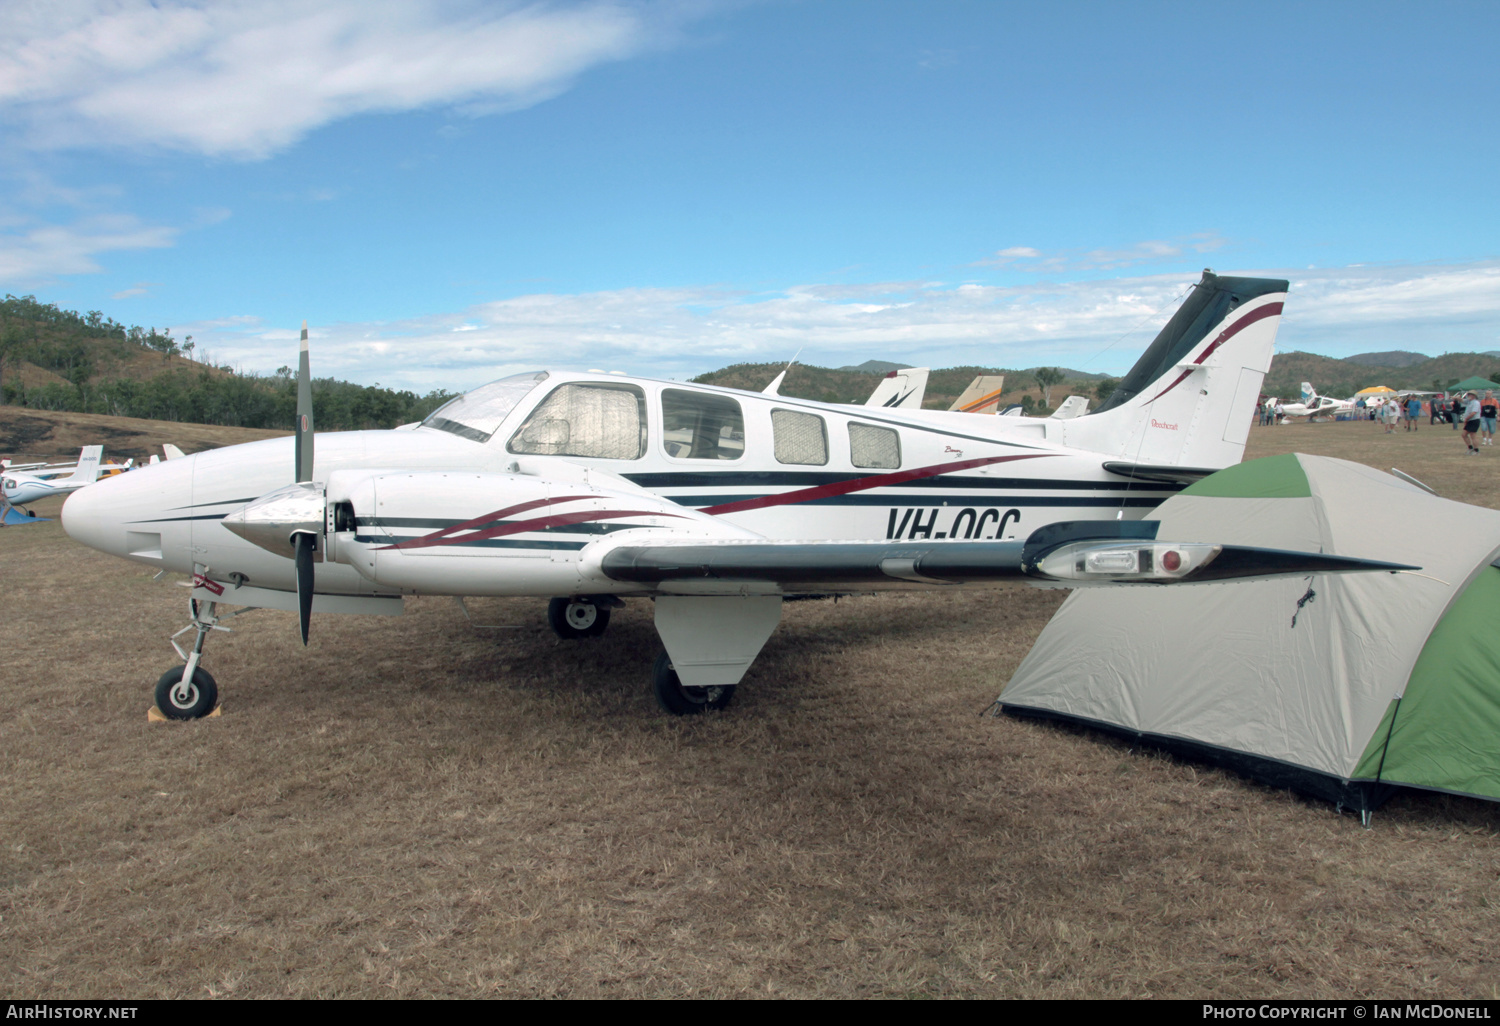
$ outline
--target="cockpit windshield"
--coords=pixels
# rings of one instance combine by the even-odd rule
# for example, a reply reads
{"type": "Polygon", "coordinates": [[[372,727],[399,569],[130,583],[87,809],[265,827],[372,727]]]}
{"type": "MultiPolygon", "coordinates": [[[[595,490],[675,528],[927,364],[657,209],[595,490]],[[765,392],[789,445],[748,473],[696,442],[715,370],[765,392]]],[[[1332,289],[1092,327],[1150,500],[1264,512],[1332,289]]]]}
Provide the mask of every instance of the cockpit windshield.
{"type": "Polygon", "coordinates": [[[547,371],[522,373],[497,380],[473,390],[451,401],[432,413],[422,422],[422,426],[445,431],[478,442],[487,442],[507,416],[533,388],[548,378],[547,371]]]}

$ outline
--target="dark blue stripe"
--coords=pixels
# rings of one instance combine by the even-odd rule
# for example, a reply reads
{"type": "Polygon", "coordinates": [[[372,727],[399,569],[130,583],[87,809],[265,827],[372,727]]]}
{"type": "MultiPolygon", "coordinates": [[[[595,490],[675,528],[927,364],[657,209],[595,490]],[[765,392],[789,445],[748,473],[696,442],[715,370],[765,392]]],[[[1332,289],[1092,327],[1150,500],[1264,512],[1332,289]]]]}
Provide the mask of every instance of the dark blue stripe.
{"type": "MultiPolygon", "coordinates": [[[[849,494],[786,504],[766,508],[785,509],[809,506],[910,506],[931,507],[944,501],[949,508],[976,507],[1050,507],[1154,508],[1164,501],[1163,496],[957,496],[849,494]]],[[[731,494],[727,495],[680,495],[664,496],[681,505],[698,508],[721,505],[760,497],[753,494],[731,494]]]]}
{"type": "MultiPolygon", "coordinates": [[[[641,487],[651,490],[678,487],[711,488],[742,487],[810,487],[861,479],[872,475],[858,473],[768,471],[764,472],[673,472],[630,474],[621,475],[641,487]]],[[[1058,490],[1137,491],[1146,488],[1168,492],[1178,491],[1182,486],[1172,483],[1142,485],[1140,481],[1122,480],[1085,481],[1062,479],[984,477],[956,474],[910,480],[889,487],[946,489],[957,488],[995,490],[1058,490]]]]}
{"type": "MultiPolygon", "coordinates": [[[[575,551],[584,548],[587,542],[555,541],[536,541],[509,539],[485,539],[471,542],[462,541],[446,542],[441,549],[466,548],[536,549],[547,550],[566,550],[575,551]]],[[[390,544],[411,539],[386,536],[360,535],[356,534],[355,541],[364,544],[390,544]]],[[[415,552],[422,550],[407,550],[415,552]]]]}

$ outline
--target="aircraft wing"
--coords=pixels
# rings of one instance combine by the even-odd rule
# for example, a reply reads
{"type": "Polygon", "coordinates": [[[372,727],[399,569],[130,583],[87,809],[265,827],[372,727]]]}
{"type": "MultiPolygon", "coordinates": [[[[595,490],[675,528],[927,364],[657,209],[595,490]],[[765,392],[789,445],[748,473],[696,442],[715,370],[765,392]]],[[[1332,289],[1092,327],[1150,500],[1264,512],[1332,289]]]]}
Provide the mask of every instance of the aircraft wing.
{"type": "Polygon", "coordinates": [[[622,544],[606,551],[598,563],[601,573],[616,581],[650,584],[698,580],[772,582],[791,592],[852,587],[899,586],[901,582],[929,585],[982,584],[1014,577],[1077,586],[1111,583],[1176,583],[1352,572],[1416,570],[1420,567],[1342,556],[1209,543],[1181,543],[1155,540],[1157,521],[1096,522],[1085,521],[1048,525],[1023,542],[1005,541],[864,542],[858,541],[781,542],[749,539],[661,541],[646,545],[622,544]]]}

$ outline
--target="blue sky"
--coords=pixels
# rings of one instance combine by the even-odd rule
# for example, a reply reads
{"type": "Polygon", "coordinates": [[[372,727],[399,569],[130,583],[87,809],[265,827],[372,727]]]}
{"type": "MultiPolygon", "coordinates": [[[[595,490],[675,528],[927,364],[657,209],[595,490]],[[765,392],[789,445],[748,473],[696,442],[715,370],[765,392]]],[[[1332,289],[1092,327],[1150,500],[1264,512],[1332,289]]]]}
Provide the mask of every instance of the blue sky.
{"type": "Polygon", "coordinates": [[[198,3],[64,2],[8,7],[19,29],[0,40],[0,289],[194,336],[201,353],[257,371],[289,363],[299,321],[312,322],[317,372],[390,385],[459,389],[524,366],[596,367],[678,378],[733,362],[791,359],[838,366],[874,357],[934,365],[1055,363],[1114,373],[1127,368],[1202,268],[1289,277],[1294,283],[1279,346],[1336,355],[1395,348],[1434,352],[1500,349],[1500,245],[1497,218],[1500,4],[892,2],[440,3],[321,0],[198,3]]]}

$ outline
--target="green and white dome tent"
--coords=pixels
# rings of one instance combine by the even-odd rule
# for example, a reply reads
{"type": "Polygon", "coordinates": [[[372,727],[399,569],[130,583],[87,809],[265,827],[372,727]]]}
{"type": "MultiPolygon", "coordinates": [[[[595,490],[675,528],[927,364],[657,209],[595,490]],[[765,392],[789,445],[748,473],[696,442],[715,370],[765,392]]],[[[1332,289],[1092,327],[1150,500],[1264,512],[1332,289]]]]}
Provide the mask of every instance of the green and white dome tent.
{"type": "Polygon", "coordinates": [[[1398,785],[1500,799],[1500,566],[1500,512],[1442,499],[1387,474],[1339,459],[1291,454],[1237,464],[1197,482],[1158,507],[1161,539],[1213,541],[1364,557],[1421,566],[1421,572],[1322,575],[1309,578],[1075,591],[1058,610],[999,698],[1008,714],[1077,721],[1233,768],[1267,782],[1319,796],[1368,814],[1398,785]]]}

